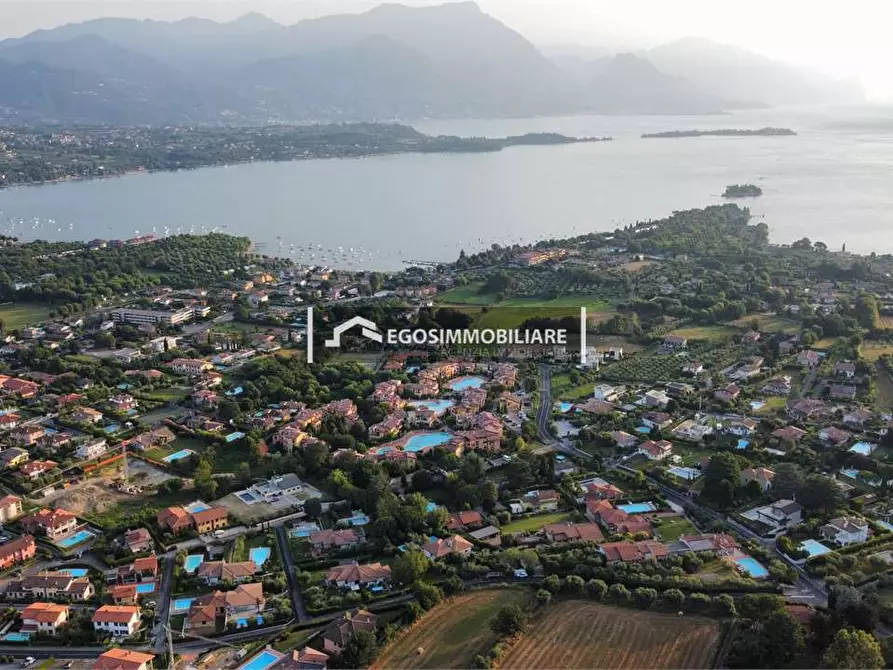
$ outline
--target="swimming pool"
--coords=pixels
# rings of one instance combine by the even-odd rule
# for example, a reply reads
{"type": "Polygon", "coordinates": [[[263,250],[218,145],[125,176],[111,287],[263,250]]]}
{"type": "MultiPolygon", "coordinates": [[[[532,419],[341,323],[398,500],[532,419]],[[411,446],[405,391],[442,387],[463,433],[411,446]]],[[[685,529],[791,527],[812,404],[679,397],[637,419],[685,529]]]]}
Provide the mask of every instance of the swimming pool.
{"type": "Polygon", "coordinates": [[[294,537],[301,538],[308,537],[314,532],[318,531],[319,527],[315,524],[305,524],[307,525],[296,526],[291,529],[291,535],[294,537]]]}
{"type": "Polygon", "coordinates": [[[172,609],[177,612],[184,612],[188,611],[194,598],[180,598],[173,600],[172,605],[172,609]]]}
{"type": "Polygon", "coordinates": [[[446,443],[452,438],[451,434],[444,432],[432,432],[430,433],[421,433],[414,435],[407,440],[403,447],[405,451],[416,452],[446,443]]]}
{"type": "Polygon", "coordinates": [[[75,578],[79,578],[84,577],[88,574],[88,569],[84,568],[66,568],[57,570],[57,572],[61,572],[69,575],[75,578]]]}
{"type": "Polygon", "coordinates": [[[860,441],[850,447],[848,451],[862,455],[869,456],[873,452],[876,447],[874,444],[862,441],[860,441]]]}
{"type": "Polygon", "coordinates": [[[81,530],[71,535],[57,540],[55,543],[64,548],[69,548],[79,544],[81,544],[97,536],[96,534],[88,530],[81,530]]]}
{"type": "Polygon", "coordinates": [[[875,521],[875,523],[882,528],[883,528],[888,531],[893,531],[893,525],[885,521],[881,520],[879,520],[875,521]]]}
{"type": "Polygon", "coordinates": [[[238,498],[247,504],[251,504],[257,501],[258,499],[256,496],[248,491],[242,491],[235,494],[238,498]]]}
{"type": "Polygon", "coordinates": [[[463,391],[472,388],[478,388],[482,387],[486,380],[484,378],[477,376],[464,376],[447,383],[449,388],[454,391],[463,391]]]}
{"type": "Polygon", "coordinates": [[[668,469],[671,473],[687,481],[691,481],[701,476],[701,472],[698,470],[693,468],[677,466],[670,466],[668,469]]]}
{"type": "Polygon", "coordinates": [[[757,411],[765,407],[766,403],[767,402],[756,400],[750,402],[750,406],[752,410],[757,411]]]}
{"type": "Polygon", "coordinates": [[[249,559],[255,563],[260,569],[270,557],[271,553],[271,547],[252,547],[249,552],[249,559]]]}
{"type": "Polygon", "coordinates": [[[225,442],[230,443],[236,441],[244,437],[245,436],[244,432],[236,431],[225,436],[225,442]]]}
{"type": "Polygon", "coordinates": [[[652,427],[642,425],[636,428],[636,432],[643,434],[650,434],[652,429],[650,428],[652,427]]]}
{"type": "Polygon", "coordinates": [[[184,507],[185,511],[192,514],[194,513],[210,510],[210,506],[201,501],[195,501],[184,507]]]}
{"type": "Polygon", "coordinates": [[[155,592],[155,582],[149,582],[147,583],[141,583],[136,585],[136,592],[139,594],[147,594],[155,592]]]}
{"type": "Polygon", "coordinates": [[[644,513],[654,511],[658,508],[650,501],[646,502],[630,503],[618,505],[617,508],[629,514],[644,513]]]}
{"type": "Polygon", "coordinates": [[[106,434],[112,434],[120,430],[121,427],[120,424],[110,424],[103,429],[106,434]]]}
{"type": "Polygon", "coordinates": [[[749,556],[735,559],[736,564],[743,572],[747,573],[750,577],[759,579],[767,577],[769,574],[768,570],[754,558],[749,556]]]}
{"type": "Polygon", "coordinates": [[[201,564],[204,560],[204,555],[187,555],[184,561],[184,571],[189,574],[192,574],[201,564]]]}
{"type": "Polygon", "coordinates": [[[857,479],[859,475],[859,471],[854,468],[841,468],[840,473],[847,477],[853,479],[857,479]]]}
{"type": "Polygon", "coordinates": [[[10,642],[28,642],[30,639],[30,633],[24,632],[11,632],[4,635],[4,640],[10,642]]]}
{"type": "Polygon", "coordinates": [[[419,408],[423,407],[433,411],[439,415],[446,411],[447,409],[456,403],[450,399],[440,399],[438,400],[425,400],[413,401],[408,404],[412,407],[419,408]]]}
{"type": "MultiPolygon", "coordinates": [[[[265,670],[279,661],[284,655],[268,649],[262,652],[253,658],[247,663],[239,667],[239,670],[265,670]]],[[[247,626],[247,621],[245,621],[245,625],[247,626]]]]}
{"type": "Polygon", "coordinates": [[[750,441],[742,438],[738,440],[736,447],[736,449],[741,450],[746,449],[750,445],[750,441]]]}
{"type": "Polygon", "coordinates": [[[808,539],[800,543],[798,549],[808,552],[810,558],[823,555],[832,552],[832,550],[814,539],[808,539]]]}
{"type": "Polygon", "coordinates": [[[368,516],[364,514],[360,513],[344,519],[340,519],[338,523],[346,524],[350,526],[363,526],[369,524],[370,520],[368,516]]]}
{"type": "Polygon", "coordinates": [[[566,413],[572,410],[575,404],[569,402],[560,402],[559,405],[559,411],[562,413],[566,413]]]}
{"type": "Polygon", "coordinates": [[[164,462],[170,463],[174,461],[184,459],[197,453],[190,449],[182,449],[178,451],[162,458],[164,462]]]}

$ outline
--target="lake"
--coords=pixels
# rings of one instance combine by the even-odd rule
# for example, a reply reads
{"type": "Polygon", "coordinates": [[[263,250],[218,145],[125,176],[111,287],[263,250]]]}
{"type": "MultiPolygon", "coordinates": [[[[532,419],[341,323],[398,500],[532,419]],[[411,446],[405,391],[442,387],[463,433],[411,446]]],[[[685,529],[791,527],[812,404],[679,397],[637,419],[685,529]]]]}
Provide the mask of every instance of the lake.
{"type": "Polygon", "coordinates": [[[769,224],[773,241],[787,243],[805,236],[857,252],[893,252],[893,236],[888,235],[893,207],[893,110],[880,106],[761,110],[726,115],[657,117],[593,116],[521,119],[429,121],[414,124],[421,132],[495,136],[550,130],[576,136],[612,135],[614,142],[538,147],[513,147],[497,153],[402,155],[357,159],[254,164],[0,190],[0,228],[23,239],[80,240],[130,237],[136,234],[217,230],[251,237],[266,254],[290,255],[298,262],[371,269],[399,269],[407,259],[453,261],[463,248],[470,253],[488,246],[609,230],[640,219],[663,217],[674,210],[724,202],[719,195],[730,183],[754,182],[764,188],[762,198],[738,200],[769,224]],[[795,137],[640,139],[642,132],[730,127],[755,128],[769,125],[789,127],[800,133],[795,137]]]}

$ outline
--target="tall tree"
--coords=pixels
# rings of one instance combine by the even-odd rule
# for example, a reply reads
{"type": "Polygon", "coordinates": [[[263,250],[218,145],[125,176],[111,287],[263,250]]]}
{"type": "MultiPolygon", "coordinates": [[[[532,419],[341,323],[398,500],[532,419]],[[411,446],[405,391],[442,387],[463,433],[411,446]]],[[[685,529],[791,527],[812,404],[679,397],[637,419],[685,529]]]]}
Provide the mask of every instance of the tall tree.
{"type": "Polygon", "coordinates": [[[885,667],[884,659],[880,645],[875,637],[867,632],[850,628],[844,628],[837,633],[828,648],[822,656],[821,667],[832,669],[879,669],[885,667]]]}

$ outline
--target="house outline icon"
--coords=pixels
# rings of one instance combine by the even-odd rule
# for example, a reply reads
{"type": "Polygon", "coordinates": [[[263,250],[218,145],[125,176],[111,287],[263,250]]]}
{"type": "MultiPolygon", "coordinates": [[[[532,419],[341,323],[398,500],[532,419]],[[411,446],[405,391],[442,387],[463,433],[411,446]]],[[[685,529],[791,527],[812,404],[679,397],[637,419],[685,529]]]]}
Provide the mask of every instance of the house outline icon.
{"type": "Polygon", "coordinates": [[[356,326],[362,326],[361,334],[368,339],[381,343],[383,342],[383,336],[378,330],[377,324],[370,320],[360,316],[356,316],[341,324],[334,329],[332,338],[325,340],[324,345],[329,348],[339,348],[341,334],[356,326]]]}

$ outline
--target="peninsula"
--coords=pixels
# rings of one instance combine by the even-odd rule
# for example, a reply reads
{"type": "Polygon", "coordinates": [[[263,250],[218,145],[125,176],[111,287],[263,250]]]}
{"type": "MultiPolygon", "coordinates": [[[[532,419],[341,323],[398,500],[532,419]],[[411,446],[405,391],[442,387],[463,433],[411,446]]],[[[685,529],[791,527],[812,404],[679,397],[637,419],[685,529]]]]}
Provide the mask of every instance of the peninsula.
{"type": "Polygon", "coordinates": [[[642,134],[642,138],[648,139],[655,138],[680,138],[714,136],[723,137],[779,136],[793,136],[798,134],[789,128],[765,127],[758,129],[729,129],[668,131],[666,132],[642,134]]]}
{"type": "Polygon", "coordinates": [[[0,187],[115,176],[134,172],[167,171],[262,161],[286,161],[331,158],[350,158],[403,153],[491,152],[517,145],[554,145],[608,140],[612,138],[575,138],[553,133],[534,133],[502,138],[439,136],[424,135],[408,125],[369,123],[305,126],[286,125],[257,127],[144,127],[8,128],[0,130],[0,146],[6,149],[0,156],[0,187]]]}
{"type": "Polygon", "coordinates": [[[736,184],[727,186],[721,197],[728,198],[755,197],[762,195],[762,190],[759,186],[752,184],[736,184]]]}

